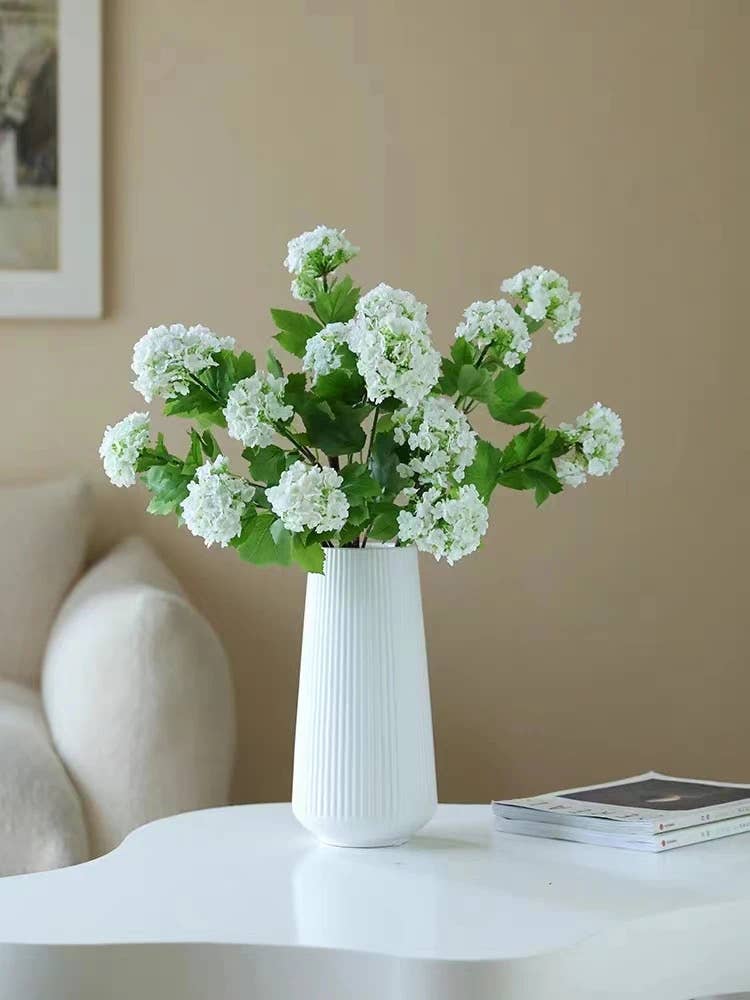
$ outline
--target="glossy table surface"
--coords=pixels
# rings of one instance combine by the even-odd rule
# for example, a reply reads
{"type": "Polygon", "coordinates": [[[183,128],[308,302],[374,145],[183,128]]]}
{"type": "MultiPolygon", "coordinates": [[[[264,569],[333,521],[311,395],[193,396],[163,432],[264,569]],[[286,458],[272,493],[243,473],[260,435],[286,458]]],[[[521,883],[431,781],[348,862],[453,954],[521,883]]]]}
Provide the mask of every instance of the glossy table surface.
{"type": "MultiPolygon", "coordinates": [[[[314,961],[307,962],[306,997],[338,998],[338,973],[347,984],[341,997],[370,996],[361,978],[385,977],[372,996],[449,996],[455,980],[455,996],[554,996],[553,983],[562,998],[568,977],[572,995],[584,996],[588,984],[617,973],[619,995],[648,996],[649,974],[662,999],[750,988],[750,957],[744,975],[745,929],[750,927],[750,834],[655,855],[494,833],[490,806],[440,806],[435,819],[409,844],[392,849],[348,850],[319,845],[296,822],[287,803],[208,810],[159,821],[134,832],[112,854],[78,867],[0,880],[0,948],[0,998],[15,997],[13,980],[33,998],[35,964],[58,977],[55,950],[67,945],[66,968],[76,950],[107,946],[95,963],[137,953],[137,946],[180,944],[183,948],[158,954],[159,968],[184,959],[185,946],[245,946],[246,964],[262,977],[264,962],[279,997],[295,995],[293,980],[285,987],[280,969],[295,951],[321,960],[320,983],[314,961]],[[676,993],[663,980],[676,963],[685,967],[674,979],[676,993]],[[398,992],[403,977],[412,978],[408,993],[398,992]]],[[[225,971],[238,962],[235,956],[203,960],[225,971]]],[[[225,992],[212,991],[215,997],[234,997],[228,972],[225,992]]],[[[159,995],[171,996],[166,972],[159,995]]],[[[181,985],[180,996],[200,996],[181,985]]]]}

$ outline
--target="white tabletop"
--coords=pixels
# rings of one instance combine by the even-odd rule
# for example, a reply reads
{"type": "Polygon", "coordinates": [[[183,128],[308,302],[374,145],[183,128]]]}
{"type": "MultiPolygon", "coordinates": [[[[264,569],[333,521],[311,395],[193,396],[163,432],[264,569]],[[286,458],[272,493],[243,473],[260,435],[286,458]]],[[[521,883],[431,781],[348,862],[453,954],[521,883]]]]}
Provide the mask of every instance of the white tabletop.
{"type": "MultiPolygon", "coordinates": [[[[429,977],[431,999],[463,969],[460,996],[494,996],[501,981],[507,996],[565,996],[562,980],[568,975],[576,995],[585,996],[585,984],[617,973],[619,990],[658,981],[660,999],[750,988],[750,959],[743,960],[750,907],[750,834],[653,855],[494,833],[490,806],[443,806],[421,834],[402,848],[351,850],[321,846],[296,824],[288,804],[233,807],[188,814],[153,823],[131,834],[114,853],[84,865],[47,873],[0,880],[0,970],[12,977],[24,966],[24,1000],[33,996],[28,971],[49,965],[59,977],[54,945],[91,946],[184,943],[249,946],[254,967],[282,954],[287,968],[295,951],[307,954],[305,977],[315,974],[311,954],[321,959],[320,997],[336,1000],[330,961],[339,955],[339,969],[360,981],[356,957],[369,955],[388,980],[372,996],[393,997],[392,967],[420,969],[408,998],[420,996],[420,974],[429,977]],[[662,979],[678,959],[683,992],[670,994],[662,979]],[[702,972],[699,952],[709,942],[713,955],[702,972]]],[[[306,977],[306,1000],[319,988],[306,977]]],[[[281,982],[270,963],[270,981],[281,982]]],[[[652,995],[613,991],[606,995],[652,995]]],[[[212,999],[235,995],[213,991],[212,999]]]]}

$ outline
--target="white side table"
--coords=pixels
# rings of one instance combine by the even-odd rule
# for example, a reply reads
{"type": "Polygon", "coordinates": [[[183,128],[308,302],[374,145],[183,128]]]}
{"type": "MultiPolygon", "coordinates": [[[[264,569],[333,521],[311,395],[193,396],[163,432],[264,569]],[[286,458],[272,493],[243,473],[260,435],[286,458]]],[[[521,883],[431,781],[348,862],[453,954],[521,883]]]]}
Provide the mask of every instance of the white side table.
{"type": "Polygon", "coordinates": [[[750,990],[750,834],[657,856],[493,833],[490,806],[443,806],[421,835],[403,848],[348,850],[320,846],[297,825],[287,804],[232,807],[178,816],[138,829],[111,855],[74,868],[0,880],[0,1000],[394,1000],[553,1000],[632,997],[672,1000],[750,990]]]}

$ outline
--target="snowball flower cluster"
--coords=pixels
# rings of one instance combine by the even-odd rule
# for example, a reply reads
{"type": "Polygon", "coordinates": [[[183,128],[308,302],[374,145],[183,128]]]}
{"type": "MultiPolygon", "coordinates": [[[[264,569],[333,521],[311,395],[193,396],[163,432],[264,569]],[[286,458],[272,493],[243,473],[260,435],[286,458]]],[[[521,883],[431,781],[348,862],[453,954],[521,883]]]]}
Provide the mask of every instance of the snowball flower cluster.
{"type": "Polygon", "coordinates": [[[216,365],[214,355],[221,350],[233,350],[235,343],[232,337],[219,338],[208,328],[198,325],[187,328],[180,323],[168,326],[162,325],[148,330],[146,334],[135,344],[132,362],[132,369],[136,376],[132,386],[150,403],[155,396],[168,400],[187,393],[196,385],[191,378],[216,365]]]}
{"type": "Polygon", "coordinates": [[[217,543],[224,547],[240,533],[242,516],[254,493],[253,489],[246,481],[229,473],[227,458],[221,455],[212,462],[208,461],[198,469],[193,480],[188,485],[188,496],[181,505],[183,519],[189,531],[194,535],[203,539],[207,547],[217,543]]]}
{"type": "Polygon", "coordinates": [[[566,486],[576,487],[585,483],[588,475],[598,477],[611,474],[617,466],[624,443],[621,418],[612,410],[598,402],[577,418],[574,424],[561,424],[560,429],[573,451],[555,461],[558,478],[566,486]]]}
{"type": "Polygon", "coordinates": [[[229,436],[249,447],[264,447],[272,442],[275,431],[274,423],[290,421],[294,412],[293,407],[284,404],[283,397],[287,381],[283,376],[278,377],[269,373],[257,372],[250,377],[239,381],[230,391],[224,411],[229,436]]]}
{"type": "Polygon", "coordinates": [[[456,329],[455,335],[473,343],[481,350],[494,346],[501,357],[502,363],[508,367],[515,367],[531,348],[532,342],[525,322],[508,301],[502,299],[495,301],[475,301],[464,312],[463,320],[456,329]]]}
{"type": "Polygon", "coordinates": [[[340,488],[343,482],[342,477],[332,468],[311,467],[298,460],[280,477],[279,485],[266,489],[266,496],[274,512],[288,530],[294,533],[309,529],[319,533],[336,532],[345,525],[349,512],[349,505],[346,496],[340,488]]]}
{"type": "Polygon", "coordinates": [[[134,411],[113,426],[107,426],[99,449],[99,454],[103,461],[104,472],[116,487],[132,487],[136,481],[136,466],[143,450],[149,444],[150,428],[150,414],[134,411]]]}
{"type": "Polygon", "coordinates": [[[347,344],[351,325],[347,323],[334,323],[327,325],[317,333],[308,339],[302,363],[303,370],[311,375],[314,384],[320,377],[340,367],[341,361],[341,352],[339,348],[347,344]]]}
{"type": "Polygon", "coordinates": [[[455,496],[446,496],[433,486],[418,498],[411,509],[402,510],[398,516],[398,538],[405,543],[413,542],[419,550],[432,554],[439,561],[444,557],[450,565],[477,549],[488,525],[488,512],[474,485],[460,487],[455,496]]]}
{"type": "Polygon", "coordinates": [[[380,284],[359,300],[349,338],[349,345],[357,357],[358,370],[365,380],[368,398],[377,404],[392,395],[410,407],[417,406],[439,380],[441,357],[431,343],[426,306],[418,301],[411,293],[380,284]]]}
{"type": "Polygon", "coordinates": [[[580,295],[570,291],[567,279],[556,271],[536,265],[522,270],[512,277],[502,282],[501,291],[517,296],[524,302],[524,312],[531,318],[539,322],[549,320],[554,331],[554,338],[557,343],[569,343],[574,341],[581,314],[580,295]]]}
{"type": "Polygon", "coordinates": [[[398,444],[407,444],[412,454],[409,461],[399,466],[399,474],[407,478],[417,477],[421,483],[447,489],[463,481],[466,468],[473,462],[476,451],[477,437],[465,415],[456,408],[452,402],[444,397],[428,396],[417,409],[404,408],[393,413],[394,437],[398,444]]]}
{"type": "Polygon", "coordinates": [[[303,233],[288,242],[287,253],[284,263],[288,270],[294,277],[292,284],[292,295],[299,300],[310,301],[314,299],[319,289],[317,279],[352,259],[360,251],[345,237],[345,231],[320,225],[313,230],[303,233]]]}

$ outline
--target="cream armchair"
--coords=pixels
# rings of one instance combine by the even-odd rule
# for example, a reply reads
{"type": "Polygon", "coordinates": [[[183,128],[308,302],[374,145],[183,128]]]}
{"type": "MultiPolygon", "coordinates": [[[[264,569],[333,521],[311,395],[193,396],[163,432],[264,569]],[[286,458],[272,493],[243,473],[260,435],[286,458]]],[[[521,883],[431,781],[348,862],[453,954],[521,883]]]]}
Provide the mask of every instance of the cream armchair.
{"type": "Polygon", "coordinates": [[[0,629],[8,644],[0,653],[0,875],[14,874],[74,864],[113,849],[134,827],[168,814],[227,803],[235,743],[233,695],[228,666],[221,645],[209,625],[190,605],[175,578],[142,539],[128,539],[82,575],[61,605],[60,599],[80,570],[88,535],[88,494],[80,483],[66,482],[33,487],[0,490],[0,526],[10,552],[0,584],[0,629]]]}

